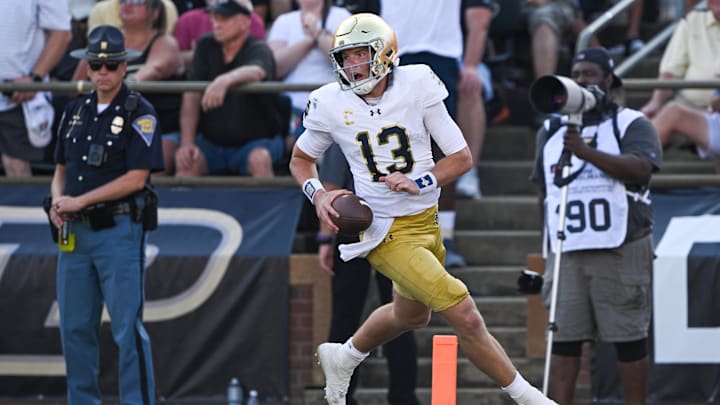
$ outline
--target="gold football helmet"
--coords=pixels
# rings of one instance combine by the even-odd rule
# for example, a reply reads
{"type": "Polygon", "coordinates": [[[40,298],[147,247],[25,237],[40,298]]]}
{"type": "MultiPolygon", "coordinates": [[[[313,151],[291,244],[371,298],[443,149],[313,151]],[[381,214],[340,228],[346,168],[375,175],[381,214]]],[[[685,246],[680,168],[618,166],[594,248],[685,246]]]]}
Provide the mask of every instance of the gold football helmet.
{"type": "Polygon", "coordinates": [[[375,14],[365,13],[360,13],[351,16],[342,21],[334,34],[333,45],[329,53],[338,82],[343,90],[351,90],[359,95],[365,95],[372,91],[380,80],[390,72],[393,66],[399,64],[397,39],[393,29],[381,18],[375,14]],[[369,77],[356,82],[349,77],[349,71],[359,65],[349,66],[343,66],[342,51],[363,46],[368,47],[371,55],[369,77]]]}

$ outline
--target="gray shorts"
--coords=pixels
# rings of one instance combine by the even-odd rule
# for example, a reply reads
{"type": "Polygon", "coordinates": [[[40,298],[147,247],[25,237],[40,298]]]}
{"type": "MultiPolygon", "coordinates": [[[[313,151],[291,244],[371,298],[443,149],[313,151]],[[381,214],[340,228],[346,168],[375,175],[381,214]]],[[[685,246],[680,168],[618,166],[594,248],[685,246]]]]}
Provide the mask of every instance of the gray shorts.
{"type": "Polygon", "coordinates": [[[578,14],[578,10],[571,2],[564,0],[552,0],[544,5],[537,7],[528,3],[523,6],[522,13],[528,24],[528,31],[532,34],[540,23],[545,23],[562,38],[562,34],[569,29],[576,18],[578,14]]]}
{"type": "MultiPolygon", "coordinates": [[[[564,342],[599,339],[606,342],[624,342],[647,338],[651,313],[650,296],[653,253],[652,234],[610,250],[590,250],[564,253],[561,257],[559,275],[559,284],[555,319],[558,329],[554,336],[555,341],[564,342]]],[[[542,292],[546,307],[550,307],[550,290],[553,279],[554,256],[552,254],[547,261],[543,288],[542,292]]]]}
{"type": "Polygon", "coordinates": [[[10,110],[0,112],[0,153],[16,159],[28,161],[35,161],[42,160],[44,156],[44,150],[41,148],[37,148],[31,145],[28,136],[23,113],[22,108],[19,106],[10,110]]]}

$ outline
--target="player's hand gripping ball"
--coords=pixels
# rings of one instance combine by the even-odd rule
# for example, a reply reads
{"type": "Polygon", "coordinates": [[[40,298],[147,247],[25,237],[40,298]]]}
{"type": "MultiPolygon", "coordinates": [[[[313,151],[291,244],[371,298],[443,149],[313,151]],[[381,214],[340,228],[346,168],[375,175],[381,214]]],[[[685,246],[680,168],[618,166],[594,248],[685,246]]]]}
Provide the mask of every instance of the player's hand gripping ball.
{"type": "Polygon", "coordinates": [[[337,218],[331,215],[330,217],[333,222],[339,229],[339,233],[352,236],[356,235],[365,230],[371,225],[373,218],[373,213],[367,202],[354,194],[346,194],[338,197],[332,202],[332,206],[341,216],[337,218]]]}

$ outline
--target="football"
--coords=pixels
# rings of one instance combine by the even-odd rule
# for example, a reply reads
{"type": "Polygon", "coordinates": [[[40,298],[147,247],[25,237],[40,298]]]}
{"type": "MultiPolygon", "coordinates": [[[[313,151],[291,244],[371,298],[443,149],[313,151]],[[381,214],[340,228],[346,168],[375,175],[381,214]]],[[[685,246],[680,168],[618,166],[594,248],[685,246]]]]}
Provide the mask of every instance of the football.
{"type": "Polygon", "coordinates": [[[356,235],[365,230],[371,225],[373,218],[373,213],[367,202],[354,194],[346,194],[335,199],[332,203],[332,207],[340,214],[340,218],[336,218],[331,215],[331,219],[338,227],[340,233],[351,236],[356,235]]]}

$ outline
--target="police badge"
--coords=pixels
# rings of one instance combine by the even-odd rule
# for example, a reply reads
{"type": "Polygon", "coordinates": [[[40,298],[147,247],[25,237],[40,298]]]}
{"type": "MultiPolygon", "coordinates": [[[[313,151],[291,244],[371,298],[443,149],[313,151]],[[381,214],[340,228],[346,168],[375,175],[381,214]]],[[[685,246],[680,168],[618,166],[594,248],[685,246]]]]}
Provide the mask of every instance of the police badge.
{"type": "Polygon", "coordinates": [[[113,135],[117,135],[121,133],[123,129],[124,121],[123,117],[119,116],[115,116],[112,121],[110,130],[113,135]]]}

